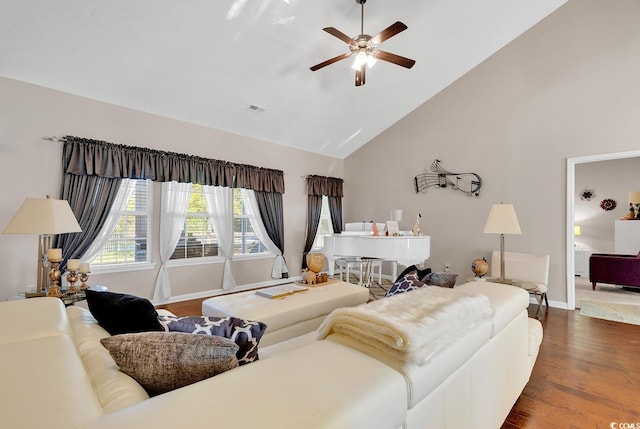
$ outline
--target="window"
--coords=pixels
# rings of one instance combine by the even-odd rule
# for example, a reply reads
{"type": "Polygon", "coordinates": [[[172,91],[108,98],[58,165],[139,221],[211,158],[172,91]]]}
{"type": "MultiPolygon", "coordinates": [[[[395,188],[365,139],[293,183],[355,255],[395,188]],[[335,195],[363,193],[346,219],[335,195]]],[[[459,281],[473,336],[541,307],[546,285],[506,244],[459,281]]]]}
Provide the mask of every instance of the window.
{"type": "Polygon", "coordinates": [[[322,196],[322,208],[321,215],[318,228],[311,251],[321,251],[324,244],[324,236],[333,234],[333,227],[331,221],[329,206],[327,196],[322,196]]]}
{"type": "Polygon", "coordinates": [[[234,244],[234,255],[243,255],[252,254],[269,253],[265,246],[258,238],[252,226],[246,210],[245,203],[241,189],[233,189],[233,222],[234,244]]]}
{"type": "Polygon", "coordinates": [[[209,257],[218,256],[218,243],[213,226],[209,219],[207,203],[202,190],[202,185],[192,183],[191,188],[190,199],[183,228],[175,250],[170,258],[171,260],[209,257]]]}
{"type": "Polygon", "coordinates": [[[151,207],[151,194],[152,186],[150,180],[124,180],[119,192],[126,193],[121,207],[114,206],[111,211],[107,223],[118,221],[109,237],[105,237],[105,243],[95,257],[90,261],[93,267],[98,268],[119,265],[149,262],[149,246],[151,207]]]}

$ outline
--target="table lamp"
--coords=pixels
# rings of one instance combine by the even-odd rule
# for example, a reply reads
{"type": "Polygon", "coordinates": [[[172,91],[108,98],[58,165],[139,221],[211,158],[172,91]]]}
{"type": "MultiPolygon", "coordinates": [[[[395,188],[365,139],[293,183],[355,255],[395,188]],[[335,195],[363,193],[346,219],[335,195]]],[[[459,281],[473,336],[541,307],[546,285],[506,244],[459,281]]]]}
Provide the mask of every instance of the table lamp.
{"type": "Polygon", "coordinates": [[[495,281],[500,283],[511,284],[511,280],[505,279],[504,248],[504,234],[522,234],[513,205],[500,203],[492,205],[484,228],[484,233],[491,233],[500,234],[500,279],[495,281]]]}
{"type": "Polygon", "coordinates": [[[67,201],[52,199],[48,196],[44,198],[26,198],[2,233],[7,234],[39,234],[39,242],[37,258],[37,295],[44,295],[47,285],[47,268],[46,263],[49,251],[57,249],[51,249],[52,236],[56,234],[76,232],[82,231],[67,201]]]}
{"type": "Polygon", "coordinates": [[[638,218],[638,213],[640,209],[640,192],[636,191],[637,192],[629,192],[628,195],[628,201],[630,205],[633,205],[635,211],[636,217],[637,220],[638,218]]]}

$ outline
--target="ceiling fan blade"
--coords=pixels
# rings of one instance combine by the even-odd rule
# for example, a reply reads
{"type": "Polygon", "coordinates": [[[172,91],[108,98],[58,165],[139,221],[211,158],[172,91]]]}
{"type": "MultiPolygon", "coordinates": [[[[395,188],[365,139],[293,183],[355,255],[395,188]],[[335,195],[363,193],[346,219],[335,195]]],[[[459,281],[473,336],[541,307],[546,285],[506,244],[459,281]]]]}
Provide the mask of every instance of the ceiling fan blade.
{"type": "Polygon", "coordinates": [[[355,86],[361,86],[365,84],[366,70],[366,66],[362,66],[360,69],[356,70],[355,81],[355,86]]]}
{"type": "Polygon", "coordinates": [[[355,40],[333,27],[326,27],[322,30],[336,37],[341,40],[350,45],[355,45],[357,44],[355,40]]]}
{"type": "Polygon", "coordinates": [[[414,60],[394,54],[384,51],[377,50],[375,53],[375,58],[385,61],[407,68],[411,68],[415,64],[415,60],[414,60]]]}
{"type": "Polygon", "coordinates": [[[375,36],[371,38],[371,42],[376,45],[379,44],[393,36],[409,28],[403,23],[398,21],[388,27],[375,36]]]}
{"type": "Polygon", "coordinates": [[[319,69],[334,63],[341,60],[345,59],[351,56],[351,53],[346,53],[337,56],[325,61],[311,67],[310,68],[311,71],[315,71],[319,69]]]}

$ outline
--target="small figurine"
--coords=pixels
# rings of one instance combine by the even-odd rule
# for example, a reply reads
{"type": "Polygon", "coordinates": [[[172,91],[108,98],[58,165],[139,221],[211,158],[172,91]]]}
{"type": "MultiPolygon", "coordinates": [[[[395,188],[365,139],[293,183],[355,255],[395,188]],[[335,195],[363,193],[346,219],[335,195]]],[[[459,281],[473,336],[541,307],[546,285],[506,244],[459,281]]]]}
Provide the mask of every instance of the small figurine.
{"type": "Polygon", "coordinates": [[[421,233],[420,221],[421,215],[419,212],[416,217],[416,221],[414,225],[413,224],[412,232],[414,236],[419,236],[421,233]]]}
{"type": "Polygon", "coordinates": [[[307,269],[304,270],[303,270],[301,275],[303,280],[303,283],[308,284],[317,284],[316,273],[307,269]]]}
{"type": "Polygon", "coordinates": [[[633,208],[633,203],[629,203],[629,213],[623,218],[626,220],[631,220],[636,219],[636,216],[634,206],[633,208]]]}

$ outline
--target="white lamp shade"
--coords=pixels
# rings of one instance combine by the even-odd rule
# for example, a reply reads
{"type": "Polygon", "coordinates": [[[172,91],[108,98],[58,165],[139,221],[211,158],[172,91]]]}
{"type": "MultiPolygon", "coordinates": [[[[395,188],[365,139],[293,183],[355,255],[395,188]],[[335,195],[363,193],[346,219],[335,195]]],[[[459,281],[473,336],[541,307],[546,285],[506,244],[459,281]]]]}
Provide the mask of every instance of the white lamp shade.
{"type": "Polygon", "coordinates": [[[628,202],[632,204],[640,204],[640,192],[629,192],[628,195],[628,202]]]}
{"type": "Polygon", "coordinates": [[[26,198],[3,232],[6,234],[56,234],[76,232],[81,232],[81,229],[67,201],[47,198],[38,199],[36,198],[26,198]]]}
{"type": "Polygon", "coordinates": [[[491,207],[483,233],[510,234],[522,234],[513,205],[509,204],[495,204],[491,207]]]}

